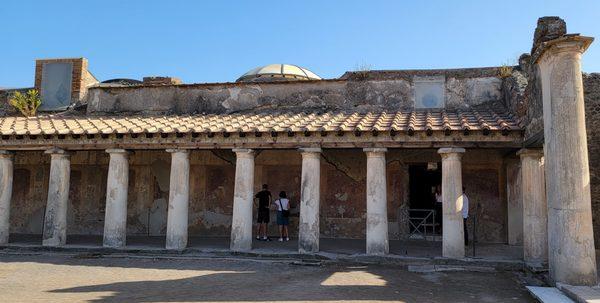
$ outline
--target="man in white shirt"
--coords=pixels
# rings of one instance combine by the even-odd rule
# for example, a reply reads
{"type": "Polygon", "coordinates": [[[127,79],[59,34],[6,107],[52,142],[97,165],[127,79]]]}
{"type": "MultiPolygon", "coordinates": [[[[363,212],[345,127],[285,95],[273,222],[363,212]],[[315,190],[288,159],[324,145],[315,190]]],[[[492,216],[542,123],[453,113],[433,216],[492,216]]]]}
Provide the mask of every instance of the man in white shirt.
{"type": "Polygon", "coordinates": [[[465,246],[468,246],[468,237],[467,220],[469,213],[469,200],[465,192],[466,188],[464,186],[463,189],[463,201],[462,214],[463,218],[464,234],[464,240],[465,246]]]}
{"type": "Polygon", "coordinates": [[[435,223],[439,224],[440,228],[439,230],[441,231],[441,227],[443,224],[442,220],[443,216],[443,202],[442,198],[441,185],[437,185],[435,191],[435,216],[436,221],[435,223]]]}

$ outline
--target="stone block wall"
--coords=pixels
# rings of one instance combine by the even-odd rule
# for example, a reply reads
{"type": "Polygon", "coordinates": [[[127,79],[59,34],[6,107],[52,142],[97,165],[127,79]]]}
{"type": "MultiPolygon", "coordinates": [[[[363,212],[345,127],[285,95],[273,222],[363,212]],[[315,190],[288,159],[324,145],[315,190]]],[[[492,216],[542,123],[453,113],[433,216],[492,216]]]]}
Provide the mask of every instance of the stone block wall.
{"type": "Polygon", "coordinates": [[[458,108],[465,109],[477,106],[486,106],[492,103],[501,103],[503,98],[502,91],[502,81],[499,76],[498,68],[475,68],[473,69],[367,72],[363,78],[350,75],[346,78],[317,81],[299,81],[266,83],[222,83],[171,85],[145,85],[126,87],[96,87],[90,90],[87,100],[89,114],[132,113],[164,114],[221,113],[252,111],[296,111],[309,110],[330,111],[341,110],[364,111],[376,111],[387,110],[392,111],[413,109],[415,105],[415,78],[429,76],[440,77],[444,82],[445,107],[452,109],[458,108]]]}
{"type": "MultiPolygon", "coordinates": [[[[321,233],[323,237],[340,238],[365,238],[366,157],[361,149],[347,150],[325,150],[322,157],[321,194],[321,233]]],[[[235,167],[235,156],[230,150],[212,151],[193,151],[190,156],[190,189],[189,230],[190,236],[230,236],[235,167]]],[[[127,234],[132,235],[160,236],[165,234],[168,204],[170,164],[170,154],[162,151],[138,151],[130,156],[130,173],[128,203],[127,234]]],[[[502,151],[467,151],[462,177],[471,201],[471,218],[477,217],[477,238],[484,242],[506,242],[506,225],[505,174],[503,168],[502,151]]],[[[103,234],[108,155],[100,151],[82,151],[73,153],[71,161],[72,166],[68,216],[68,234],[103,234]]],[[[15,162],[15,178],[11,211],[11,233],[41,234],[48,187],[49,157],[41,152],[17,152],[15,162]]],[[[391,150],[387,153],[388,211],[390,239],[404,238],[408,235],[409,181],[408,166],[412,163],[435,162],[441,161],[435,150],[391,150]]],[[[301,160],[300,153],[294,150],[272,150],[256,152],[255,188],[257,192],[263,183],[267,184],[275,197],[281,190],[286,191],[293,207],[290,230],[292,236],[297,236],[300,192],[301,160]]],[[[271,234],[277,234],[274,214],[272,214],[271,234]]],[[[469,224],[472,231],[473,219],[469,224]]]]}
{"type": "Polygon", "coordinates": [[[171,85],[182,84],[182,81],[178,78],[165,76],[167,77],[159,76],[153,76],[151,77],[144,77],[142,81],[144,85],[171,85]]]}

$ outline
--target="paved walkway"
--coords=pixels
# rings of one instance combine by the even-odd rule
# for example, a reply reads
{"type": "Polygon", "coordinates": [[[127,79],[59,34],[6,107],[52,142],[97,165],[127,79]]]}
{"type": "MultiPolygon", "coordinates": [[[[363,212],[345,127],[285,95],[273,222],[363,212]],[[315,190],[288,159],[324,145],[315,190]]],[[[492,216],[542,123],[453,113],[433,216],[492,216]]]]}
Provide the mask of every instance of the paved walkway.
{"type": "Polygon", "coordinates": [[[506,272],[442,272],[420,273],[408,272],[401,267],[372,265],[366,266],[351,266],[339,264],[329,264],[321,266],[300,266],[281,261],[216,259],[172,260],[145,258],[87,258],[77,255],[46,253],[39,255],[15,255],[0,253],[0,302],[237,302],[319,302],[350,301],[373,302],[534,302],[525,289],[518,273],[506,272]]]}
{"type": "MultiPolygon", "coordinates": [[[[394,256],[400,256],[420,258],[430,258],[441,257],[442,251],[441,242],[437,241],[409,240],[404,241],[398,240],[390,240],[390,254],[394,256]]],[[[475,255],[473,255],[473,245],[466,248],[467,257],[475,257],[485,260],[522,261],[522,247],[503,244],[477,244],[475,248],[475,255]]],[[[321,252],[326,253],[347,255],[364,254],[365,250],[365,240],[357,239],[329,239],[325,238],[320,241],[321,252]]],[[[288,242],[279,242],[275,239],[269,242],[254,240],[252,252],[262,254],[292,254],[297,253],[297,239],[292,239],[288,242]]],[[[210,251],[229,251],[229,239],[225,237],[189,237],[188,248],[197,250],[210,251]]],[[[128,236],[127,241],[127,249],[153,250],[164,249],[165,237],[128,236]]],[[[68,237],[67,247],[83,247],[87,248],[102,247],[102,236],[83,236],[73,235],[68,237]]],[[[39,246],[41,242],[41,235],[11,235],[10,246],[39,246]]]]}

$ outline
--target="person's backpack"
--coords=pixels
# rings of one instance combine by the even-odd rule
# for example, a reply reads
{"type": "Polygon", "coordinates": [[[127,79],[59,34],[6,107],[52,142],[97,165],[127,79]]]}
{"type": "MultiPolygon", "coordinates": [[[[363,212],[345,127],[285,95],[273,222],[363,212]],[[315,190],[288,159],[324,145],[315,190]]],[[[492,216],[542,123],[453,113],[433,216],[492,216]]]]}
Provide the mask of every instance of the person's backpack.
{"type": "Polygon", "coordinates": [[[285,210],[283,207],[280,199],[278,199],[278,201],[282,210],[282,216],[286,218],[290,216],[290,212],[288,208],[288,210],[285,210]]]}

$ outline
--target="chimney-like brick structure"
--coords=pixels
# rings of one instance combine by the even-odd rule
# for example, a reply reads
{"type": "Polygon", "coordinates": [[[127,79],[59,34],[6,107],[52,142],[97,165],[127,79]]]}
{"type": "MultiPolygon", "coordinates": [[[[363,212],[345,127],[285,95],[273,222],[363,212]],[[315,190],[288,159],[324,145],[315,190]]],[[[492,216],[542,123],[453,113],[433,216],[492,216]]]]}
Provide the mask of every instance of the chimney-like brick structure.
{"type": "Polygon", "coordinates": [[[146,85],[173,85],[180,84],[183,82],[179,79],[180,78],[164,76],[166,77],[156,76],[152,76],[154,77],[144,77],[143,80],[143,84],[146,85]]]}
{"type": "Polygon", "coordinates": [[[51,63],[72,63],[73,68],[72,70],[71,93],[71,103],[75,103],[85,98],[88,88],[89,87],[99,82],[88,70],[88,60],[85,58],[59,58],[55,59],[40,59],[36,60],[35,73],[35,89],[42,93],[41,87],[42,87],[43,68],[44,64],[51,63]]]}

